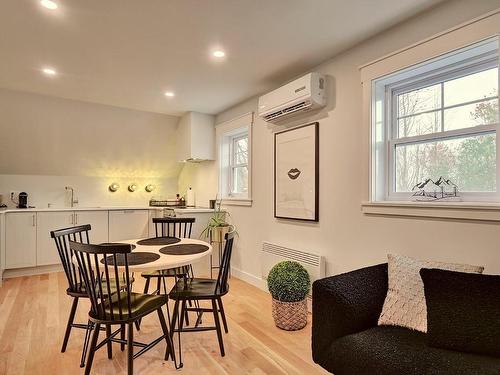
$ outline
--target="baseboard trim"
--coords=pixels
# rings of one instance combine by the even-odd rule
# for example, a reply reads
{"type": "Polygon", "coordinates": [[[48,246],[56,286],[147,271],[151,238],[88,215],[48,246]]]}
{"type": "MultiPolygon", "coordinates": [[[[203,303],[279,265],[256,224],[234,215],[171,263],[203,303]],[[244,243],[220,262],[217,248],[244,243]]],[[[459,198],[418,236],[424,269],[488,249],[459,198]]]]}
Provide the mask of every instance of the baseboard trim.
{"type": "Polygon", "coordinates": [[[63,271],[62,265],[47,265],[45,266],[29,267],[25,268],[13,269],[8,269],[4,270],[2,275],[4,279],[12,278],[16,277],[31,276],[43,274],[59,272],[63,271]]]}
{"type": "Polygon", "coordinates": [[[267,285],[265,280],[249,273],[233,267],[231,269],[231,274],[237,278],[242,280],[254,286],[267,292],[267,285]]]}

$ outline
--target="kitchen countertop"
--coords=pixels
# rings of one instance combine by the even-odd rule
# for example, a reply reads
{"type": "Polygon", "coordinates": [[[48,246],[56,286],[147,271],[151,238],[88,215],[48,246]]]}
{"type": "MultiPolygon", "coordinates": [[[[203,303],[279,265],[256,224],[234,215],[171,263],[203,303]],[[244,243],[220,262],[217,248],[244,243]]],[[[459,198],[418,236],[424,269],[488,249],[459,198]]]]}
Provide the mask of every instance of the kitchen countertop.
{"type": "MultiPolygon", "coordinates": [[[[24,209],[12,208],[8,208],[0,209],[0,214],[3,214],[13,212],[50,212],[73,211],[103,211],[126,210],[162,210],[168,207],[137,206],[102,206],[86,207],[81,206],[77,207],[62,207],[40,208],[28,208],[24,209]]],[[[172,209],[176,212],[183,213],[208,213],[213,212],[213,209],[196,207],[182,208],[169,207],[167,208],[172,209]]]]}

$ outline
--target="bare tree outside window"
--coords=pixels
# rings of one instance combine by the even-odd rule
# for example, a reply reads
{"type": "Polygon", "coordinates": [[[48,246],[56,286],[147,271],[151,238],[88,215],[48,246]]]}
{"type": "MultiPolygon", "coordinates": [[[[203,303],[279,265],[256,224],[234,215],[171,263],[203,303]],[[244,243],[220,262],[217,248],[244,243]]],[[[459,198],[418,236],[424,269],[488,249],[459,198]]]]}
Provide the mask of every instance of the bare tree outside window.
{"type": "Polygon", "coordinates": [[[498,66],[451,80],[420,88],[397,95],[396,125],[397,139],[402,140],[411,137],[436,134],[425,141],[399,142],[394,149],[394,187],[396,192],[409,192],[415,184],[427,178],[438,178],[443,175],[455,182],[462,191],[487,192],[496,191],[496,136],[495,132],[463,135],[451,137],[447,132],[476,126],[497,124],[499,120],[498,95],[498,66]]]}

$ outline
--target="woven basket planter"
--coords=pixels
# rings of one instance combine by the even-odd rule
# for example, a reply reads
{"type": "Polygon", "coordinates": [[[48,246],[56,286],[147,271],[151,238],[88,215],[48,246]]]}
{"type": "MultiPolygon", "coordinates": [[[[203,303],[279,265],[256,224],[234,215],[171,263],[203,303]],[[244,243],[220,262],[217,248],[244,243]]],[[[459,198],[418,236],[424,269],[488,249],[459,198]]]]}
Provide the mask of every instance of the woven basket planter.
{"type": "Polygon", "coordinates": [[[306,299],[296,302],[283,302],[276,300],[273,297],[272,302],[272,313],[275,323],[277,327],[288,331],[292,331],[301,329],[305,327],[307,323],[307,304],[306,299]]]}

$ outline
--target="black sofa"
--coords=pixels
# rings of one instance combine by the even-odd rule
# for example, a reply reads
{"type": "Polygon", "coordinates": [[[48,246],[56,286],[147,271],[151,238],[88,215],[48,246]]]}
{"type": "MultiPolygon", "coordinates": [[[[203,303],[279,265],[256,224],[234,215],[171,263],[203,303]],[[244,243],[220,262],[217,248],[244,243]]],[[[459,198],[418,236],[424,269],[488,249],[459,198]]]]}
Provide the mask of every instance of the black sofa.
{"type": "Polygon", "coordinates": [[[387,275],[387,264],[381,264],[318,280],[313,285],[312,355],[315,362],[336,375],[351,374],[359,375],[368,374],[400,375],[405,374],[463,374],[500,375],[500,358],[472,354],[429,347],[426,343],[426,334],[403,328],[386,326],[378,328],[377,323],[386,296],[388,284],[387,275]]]}

